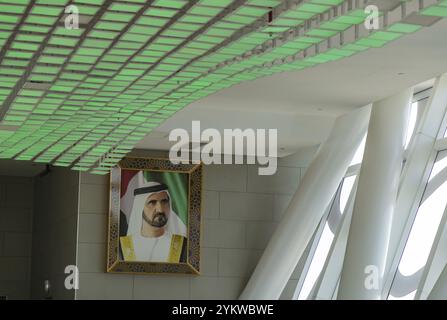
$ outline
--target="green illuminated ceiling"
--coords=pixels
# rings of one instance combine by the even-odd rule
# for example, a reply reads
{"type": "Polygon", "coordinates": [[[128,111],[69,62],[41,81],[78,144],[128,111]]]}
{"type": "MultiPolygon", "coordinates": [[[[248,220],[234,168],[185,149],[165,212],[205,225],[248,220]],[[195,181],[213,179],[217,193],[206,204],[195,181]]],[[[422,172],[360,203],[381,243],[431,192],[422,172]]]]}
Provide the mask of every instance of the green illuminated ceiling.
{"type": "MultiPolygon", "coordinates": [[[[368,49],[380,47],[406,34],[418,31],[422,26],[405,23],[395,23],[348,43],[310,55],[306,52],[357,25],[363,25],[366,15],[362,9],[344,6],[348,0],[318,0],[296,1],[297,5],[289,8],[281,0],[134,0],[118,1],[96,0],[0,0],[0,100],[2,104],[3,119],[0,124],[0,158],[37,161],[100,174],[106,173],[145,136],[162,122],[187,105],[217,91],[241,82],[284,71],[297,70],[344,58],[368,49]],[[65,28],[66,17],[65,8],[74,4],[80,13],[79,29],[65,28]],[[284,35],[298,30],[300,26],[306,26],[301,33],[284,40],[284,35]],[[327,13],[332,14],[318,24],[308,22],[327,13]],[[332,15],[337,7],[337,15],[332,15]]],[[[446,16],[447,1],[442,1],[436,5],[424,9],[421,14],[442,17],[446,16]]]]}

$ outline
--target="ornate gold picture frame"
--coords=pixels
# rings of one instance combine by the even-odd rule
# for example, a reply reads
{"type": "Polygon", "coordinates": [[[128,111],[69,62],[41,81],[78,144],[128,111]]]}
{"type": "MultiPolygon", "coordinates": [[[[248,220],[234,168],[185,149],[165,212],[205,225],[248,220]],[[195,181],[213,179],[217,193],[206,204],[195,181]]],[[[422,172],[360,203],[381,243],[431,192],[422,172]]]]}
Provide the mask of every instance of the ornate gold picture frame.
{"type": "Polygon", "coordinates": [[[107,273],[154,274],[200,274],[201,205],[202,195],[202,164],[180,164],[176,165],[166,159],[126,157],[110,173],[110,207],[108,221],[107,273]]]}

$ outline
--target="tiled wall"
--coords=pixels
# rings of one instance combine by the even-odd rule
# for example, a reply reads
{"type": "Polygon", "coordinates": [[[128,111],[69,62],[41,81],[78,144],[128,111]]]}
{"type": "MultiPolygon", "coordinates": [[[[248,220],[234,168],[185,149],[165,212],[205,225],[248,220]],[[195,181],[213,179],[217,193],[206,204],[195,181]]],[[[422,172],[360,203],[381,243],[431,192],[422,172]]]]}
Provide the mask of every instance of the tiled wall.
{"type": "Polygon", "coordinates": [[[67,290],[64,284],[66,276],[65,271],[66,266],[76,264],[77,229],[79,184],[79,173],[65,168],[52,168],[50,173],[42,177],[35,177],[35,191],[34,212],[32,260],[31,283],[31,299],[44,299],[44,281],[49,279],[51,286],[51,295],[53,299],[74,299],[74,290],[67,290]]]}
{"type": "Polygon", "coordinates": [[[30,260],[31,252],[33,192],[33,180],[29,178],[0,176],[0,296],[8,295],[8,299],[28,299],[30,296],[30,260]]]}
{"type": "MultiPolygon", "coordinates": [[[[109,274],[105,273],[107,216],[109,178],[85,174],[81,174],[78,252],[78,264],[80,271],[80,287],[76,295],[76,299],[237,299],[258,261],[269,239],[298,185],[301,178],[316,149],[310,148],[298,154],[281,160],[277,174],[273,176],[257,176],[257,166],[237,165],[217,165],[205,166],[204,173],[202,256],[202,275],[194,277],[184,276],[149,276],[109,274]]],[[[295,273],[283,293],[283,298],[290,298],[296,285],[298,273],[295,273]]]]}

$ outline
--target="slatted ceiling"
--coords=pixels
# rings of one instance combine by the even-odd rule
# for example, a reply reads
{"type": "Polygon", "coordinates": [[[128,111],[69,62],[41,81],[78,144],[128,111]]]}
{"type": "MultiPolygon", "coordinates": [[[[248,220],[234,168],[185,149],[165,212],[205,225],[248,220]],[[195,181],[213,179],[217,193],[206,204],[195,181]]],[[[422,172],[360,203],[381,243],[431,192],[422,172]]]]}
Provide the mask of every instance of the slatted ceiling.
{"type": "Polygon", "coordinates": [[[123,1],[80,0],[70,1],[38,0],[34,2],[19,1],[23,8],[8,8],[9,12],[0,14],[13,18],[0,25],[2,32],[0,44],[6,47],[0,66],[0,99],[4,101],[13,94],[15,85],[25,77],[30,81],[37,81],[49,84],[49,88],[37,90],[20,90],[11,102],[3,123],[21,126],[15,133],[0,134],[0,157],[50,162],[80,170],[88,170],[93,167],[95,173],[103,174],[152,129],[186,105],[225,87],[273,73],[303,68],[348,56],[372,46],[386,43],[406,33],[417,31],[413,25],[395,25],[383,33],[375,33],[358,43],[302,60],[279,64],[266,69],[264,64],[283,59],[350,27],[365,17],[351,12],[310,30],[305,38],[289,41],[269,52],[253,55],[235,64],[234,60],[269,40],[315,16],[329,10],[332,6],[341,4],[344,0],[316,0],[304,1],[277,16],[268,26],[266,17],[272,8],[282,8],[282,2],[274,0],[252,0],[242,1],[220,0],[181,1],[177,0],[123,1]],[[69,4],[78,5],[86,23],[78,30],[68,30],[63,27],[63,7],[69,4]],[[264,21],[258,29],[247,33],[239,31],[255,22],[264,21]],[[37,22],[35,17],[54,18],[58,25],[37,22]],[[13,65],[13,72],[2,74],[2,68],[13,65]],[[40,8],[44,3],[52,9],[45,12],[40,8]],[[26,17],[17,12],[31,11],[26,17]],[[26,22],[31,15],[33,23],[26,22]],[[33,56],[38,57],[29,63],[33,56]]]}
{"type": "Polygon", "coordinates": [[[447,17],[447,1],[441,1],[436,5],[429,7],[422,11],[422,14],[425,15],[439,17],[443,17],[443,18],[447,17]]]}
{"type": "MultiPolygon", "coordinates": [[[[289,55],[295,54],[304,49],[311,46],[313,44],[321,42],[327,38],[335,35],[338,32],[334,30],[327,30],[327,25],[322,25],[321,28],[314,28],[307,32],[306,34],[308,37],[298,39],[299,42],[292,44],[292,48],[294,47],[301,50],[296,50],[295,52],[291,49],[277,48],[272,51],[274,52],[268,52],[260,56],[255,56],[251,59],[253,63],[252,64],[261,64],[274,59],[279,58],[288,53],[289,55]]],[[[350,17],[354,17],[358,18],[359,15],[362,16],[361,21],[364,22],[365,14],[362,10],[361,14],[358,10],[354,10],[346,16],[350,17]]],[[[352,24],[344,24],[340,31],[348,28],[352,26],[352,24]]],[[[290,48],[290,43],[286,43],[284,48],[290,48]]],[[[245,62],[250,65],[250,60],[245,62]]],[[[299,9],[305,5],[296,7],[299,9]]],[[[309,7],[311,11],[313,7],[309,7]]]]}

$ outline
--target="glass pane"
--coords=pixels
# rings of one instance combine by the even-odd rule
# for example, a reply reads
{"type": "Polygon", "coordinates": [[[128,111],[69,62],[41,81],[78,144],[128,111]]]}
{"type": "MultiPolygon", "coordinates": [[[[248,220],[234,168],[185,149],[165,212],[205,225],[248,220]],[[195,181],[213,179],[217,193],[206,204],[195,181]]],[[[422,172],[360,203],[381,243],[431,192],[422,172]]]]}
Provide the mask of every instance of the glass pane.
{"type": "Polygon", "coordinates": [[[410,293],[407,295],[400,297],[395,297],[391,295],[389,296],[388,300],[414,300],[415,296],[417,292],[417,290],[414,290],[414,291],[410,293]]]}
{"type": "Polygon", "coordinates": [[[420,207],[409,237],[399,268],[402,275],[409,276],[415,273],[420,269],[424,267],[427,261],[440,222],[447,202],[447,182],[444,182],[420,207]]]}
{"type": "Polygon", "coordinates": [[[429,180],[430,181],[446,168],[447,168],[447,151],[442,151],[444,152],[440,152],[437,158],[437,160],[431,172],[429,180]]]}
{"type": "Polygon", "coordinates": [[[353,176],[347,177],[343,180],[342,185],[339,189],[331,205],[331,209],[322,233],[318,241],[318,244],[314,254],[311,258],[312,260],[306,274],[304,282],[298,297],[298,300],[304,300],[308,299],[322,271],[330,252],[335,236],[334,232],[338,230],[343,220],[342,216],[345,212],[348,205],[349,198],[354,190],[354,186],[357,176],[353,176]]]}
{"type": "Polygon", "coordinates": [[[366,144],[366,140],[367,136],[366,134],[356,152],[350,165],[351,166],[356,165],[362,163],[364,153],[366,144]]]}
{"type": "Polygon", "coordinates": [[[356,179],[356,176],[351,176],[344,179],[343,186],[341,191],[340,200],[340,211],[342,215],[345,211],[349,198],[350,195],[356,179]]]}
{"type": "Polygon", "coordinates": [[[308,298],[310,293],[322,270],[333,241],[334,235],[331,231],[327,222],[326,223],[317,248],[313,257],[302,288],[299,295],[298,300],[304,300],[308,298]]]}
{"type": "Polygon", "coordinates": [[[410,143],[415,131],[418,115],[418,110],[419,104],[420,103],[416,102],[412,104],[412,105],[410,113],[410,117],[406,135],[406,139],[404,147],[407,149],[410,143]]]}

